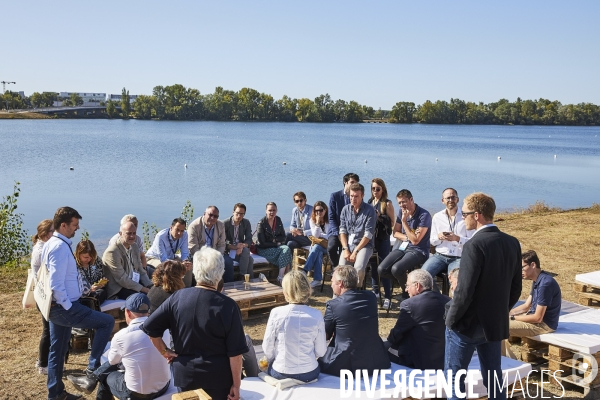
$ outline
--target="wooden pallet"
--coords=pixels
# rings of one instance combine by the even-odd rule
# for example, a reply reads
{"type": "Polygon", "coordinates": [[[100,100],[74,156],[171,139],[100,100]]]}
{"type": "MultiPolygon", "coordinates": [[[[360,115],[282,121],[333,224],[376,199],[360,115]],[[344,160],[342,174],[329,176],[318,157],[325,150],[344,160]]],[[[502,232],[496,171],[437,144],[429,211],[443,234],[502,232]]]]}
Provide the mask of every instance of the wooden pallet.
{"type": "Polygon", "coordinates": [[[598,375],[589,383],[583,381],[583,379],[588,377],[592,372],[592,358],[596,364],[600,364],[600,352],[592,354],[585,354],[550,344],[548,347],[548,352],[544,357],[548,362],[548,374],[551,382],[555,384],[565,383],[583,388],[585,396],[592,388],[600,387],[600,375],[598,375]],[[581,354],[583,357],[576,360],[573,358],[576,353],[581,354]],[[583,372],[584,367],[588,368],[583,372]],[[587,366],[582,365],[585,362],[587,366]]]}
{"type": "Polygon", "coordinates": [[[597,286],[577,281],[573,285],[573,289],[579,296],[578,303],[585,306],[600,307],[600,286],[597,286]]]}
{"type": "Polygon", "coordinates": [[[239,307],[242,315],[242,319],[246,321],[250,316],[254,316],[258,313],[263,313],[269,311],[274,307],[287,304],[281,287],[267,282],[257,281],[256,279],[251,282],[251,286],[250,290],[244,290],[244,282],[233,282],[225,284],[223,293],[235,300],[239,307]]]}
{"type": "Polygon", "coordinates": [[[270,282],[276,282],[279,273],[279,269],[276,265],[268,263],[264,263],[260,264],[254,264],[253,271],[255,276],[261,273],[265,275],[270,282]]]}
{"type": "Polygon", "coordinates": [[[524,336],[521,340],[521,360],[525,362],[530,363],[534,365],[538,365],[546,362],[544,356],[548,353],[548,349],[549,345],[546,343],[540,342],[524,336]]]}
{"type": "Polygon", "coordinates": [[[173,394],[171,398],[173,400],[212,400],[212,397],[207,394],[204,390],[200,389],[195,389],[197,390],[188,391],[180,393],[173,394]]]}

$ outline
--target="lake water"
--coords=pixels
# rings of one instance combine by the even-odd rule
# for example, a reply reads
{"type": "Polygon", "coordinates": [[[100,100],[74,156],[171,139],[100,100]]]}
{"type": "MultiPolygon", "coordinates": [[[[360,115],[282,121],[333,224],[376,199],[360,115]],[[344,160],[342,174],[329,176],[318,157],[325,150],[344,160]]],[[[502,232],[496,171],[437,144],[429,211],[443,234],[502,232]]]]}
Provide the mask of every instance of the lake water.
{"type": "Polygon", "coordinates": [[[374,176],[383,178],[391,195],[404,188],[411,190],[417,203],[434,213],[442,208],[441,191],[447,186],[456,187],[461,198],[474,191],[483,191],[493,196],[500,211],[529,206],[538,200],[563,208],[585,207],[600,201],[600,127],[480,126],[431,125],[198,122],[94,120],[0,120],[0,196],[10,194],[14,180],[21,181],[20,212],[24,214],[25,227],[33,234],[39,220],[52,217],[58,207],[68,205],[77,209],[83,217],[80,226],[102,250],[109,237],[118,231],[120,217],[131,212],[142,221],[154,222],[159,228],[167,227],[172,219],[179,216],[186,199],[191,200],[197,217],[211,204],[217,205],[223,218],[229,216],[234,202],[244,202],[248,208],[247,216],[254,226],[263,215],[267,201],[276,201],[280,215],[287,227],[293,206],[292,194],[300,190],[306,192],[310,205],[319,200],[328,201],[330,193],[341,189],[343,174],[355,171],[366,187],[374,176]]]}

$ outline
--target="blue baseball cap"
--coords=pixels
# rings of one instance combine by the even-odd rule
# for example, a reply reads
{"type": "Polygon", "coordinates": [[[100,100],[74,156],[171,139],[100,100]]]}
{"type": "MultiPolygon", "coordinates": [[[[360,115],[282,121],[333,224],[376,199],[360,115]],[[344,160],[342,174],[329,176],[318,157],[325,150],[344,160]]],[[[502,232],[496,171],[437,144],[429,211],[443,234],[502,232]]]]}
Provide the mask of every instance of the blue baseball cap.
{"type": "Polygon", "coordinates": [[[149,298],[145,294],[141,293],[136,293],[129,296],[126,300],[125,305],[120,309],[122,310],[127,309],[135,313],[148,313],[151,304],[149,298]]]}

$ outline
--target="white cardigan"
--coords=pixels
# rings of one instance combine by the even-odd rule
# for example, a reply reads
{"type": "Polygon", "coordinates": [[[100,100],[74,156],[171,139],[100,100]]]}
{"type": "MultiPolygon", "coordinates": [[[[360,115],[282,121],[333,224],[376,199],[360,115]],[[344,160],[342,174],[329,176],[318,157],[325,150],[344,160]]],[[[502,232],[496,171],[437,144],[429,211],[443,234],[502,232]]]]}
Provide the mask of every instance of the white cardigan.
{"type": "Polygon", "coordinates": [[[324,226],[324,230],[321,230],[320,226],[316,224],[315,224],[311,218],[309,222],[311,231],[311,235],[315,237],[320,238],[328,239],[329,224],[327,221],[324,226]]]}
{"type": "Polygon", "coordinates": [[[323,316],[320,311],[305,305],[290,304],[285,306],[274,308],[270,314],[262,344],[263,350],[267,358],[277,372],[288,374],[308,373],[318,367],[317,358],[325,354],[327,348],[323,316]]]}

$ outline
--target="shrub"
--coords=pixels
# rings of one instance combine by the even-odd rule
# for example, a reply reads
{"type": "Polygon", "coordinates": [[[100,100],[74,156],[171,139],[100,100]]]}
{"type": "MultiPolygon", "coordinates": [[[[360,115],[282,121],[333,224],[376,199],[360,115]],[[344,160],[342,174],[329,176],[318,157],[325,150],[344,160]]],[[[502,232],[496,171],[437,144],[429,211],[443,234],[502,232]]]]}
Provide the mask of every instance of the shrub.
{"type": "Polygon", "coordinates": [[[22,214],[17,213],[17,201],[20,193],[19,182],[15,182],[12,195],[5,196],[0,204],[0,266],[10,263],[16,262],[18,264],[22,257],[26,256],[30,253],[31,247],[29,237],[27,232],[23,227],[22,214]]]}

